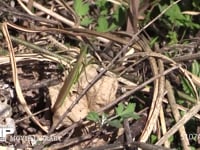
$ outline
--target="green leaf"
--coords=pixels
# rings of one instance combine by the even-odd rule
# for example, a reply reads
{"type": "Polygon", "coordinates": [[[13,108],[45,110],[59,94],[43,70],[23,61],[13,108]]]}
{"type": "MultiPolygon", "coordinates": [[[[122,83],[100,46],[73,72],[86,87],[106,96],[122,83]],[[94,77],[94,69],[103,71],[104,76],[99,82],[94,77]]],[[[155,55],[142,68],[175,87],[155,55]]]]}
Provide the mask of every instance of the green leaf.
{"type": "Polygon", "coordinates": [[[126,21],[125,17],[126,15],[126,11],[125,7],[120,6],[118,7],[117,8],[115,12],[114,12],[113,17],[115,20],[115,24],[118,26],[120,26],[124,25],[125,21],[126,21]]]}
{"type": "Polygon", "coordinates": [[[150,137],[151,143],[152,144],[154,144],[157,140],[157,136],[152,134],[150,137]]]}
{"type": "Polygon", "coordinates": [[[118,114],[119,116],[125,119],[126,118],[130,118],[131,117],[135,119],[138,119],[140,117],[134,112],[135,110],[135,105],[136,107],[135,103],[129,103],[128,105],[122,113],[118,114]]]}
{"type": "Polygon", "coordinates": [[[170,139],[168,139],[171,144],[174,140],[174,135],[173,135],[168,138],[170,139]]]}
{"type": "Polygon", "coordinates": [[[100,8],[104,7],[104,9],[107,2],[106,0],[97,0],[96,3],[96,5],[100,8]]]}
{"type": "Polygon", "coordinates": [[[117,29],[119,27],[114,23],[112,23],[108,29],[108,31],[113,31],[117,29]]]}
{"type": "Polygon", "coordinates": [[[183,116],[187,113],[185,111],[180,111],[181,116],[183,116]]]}
{"type": "Polygon", "coordinates": [[[96,30],[99,32],[107,32],[108,28],[108,22],[106,18],[107,17],[99,17],[97,23],[98,23],[98,27],[97,25],[96,30]]]}
{"type": "Polygon", "coordinates": [[[185,100],[181,99],[177,99],[177,101],[176,99],[177,103],[181,105],[185,103],[185,100]]]}
{"type": "Polygon", "coordinates": [[[136,119],[136,120],[140,118],[140,116],[134,112],[133,113],[128,115],[128,114],[124,117],[129,118],[131,118],[136,119]]]}
{"type": "Polygon", "coordinates": [[[108,10],[106,9],[102,9],[104,10],[100,11],[100,15],[103,16],[109,15],[108,14],[108,10]]]}
{"type": "Polygon", "coordinates": [[[182,76],[181,82],[183,87],[183,91],[187,94],[192,95],[194,96],[195,94],[191,85],[187,79],[183,77],[182,76]]]}
{"type": "MultiPolygon", "coordinates": [[[[183,14],[181,12],[180,8],[177,4],[175,5],[174,5],[169,9],[166,11],[164,15],[167,16],[170,22],[178,26],[182,26],[184,24],[179,21],[180,20],[185,20],[185,18],[183,14]]],[[[162,5],[164,6],[159,5],[159,8],[161,12],[168,7],[166,6],[168,5],[162,5]]]]}
{"type": "Polygon", "coordinates": [[[123,111],[125,107],[124,104],[120,103],[119,103],[117,107],[115,108],[117,116],[118,115],[120,115],[123,111]]]}
{"type": "Polygon", "coordinates": [[[120,121],[120,120],[115,119],[115,120],[110,121],[107,123],[111,126],[118,128],[122,127],[122,125],[120,121]]]}
{"type": "Polygon", "coordinates": [[[93,22],[93,19],[87,16],[86,16],[82,18],[81,21],[81,25],[86,26],[87,26],[93,22]]]}
{"type": "Polygon", "coordinates": [[[76,13],[80,16],[84,16],[88,14],[89,12],[89,4],[87,3],[85,3],[81,0],[74,0],[74,5],[73,6],[76,13]]]}
{"type": "Polygon", "coordinates": [[[134,112],[135,108],[135,104],[133,103],[129,103],[126,108],[121,115],[122,116],[129,114],[134,112]]]}
{"type": "Polygon", "coordinates": [[[198,76],[199,76],[200,72],[200,65],[199,64],[195,59],[192,64],[192,68],[191,69],[192,73],[198,76]]]}
{"type": "Polygon", "coordinates": [[[96,3],[96,4],[100,11],[100,15],[102,15],[107,16],[109,12],[108,11],[108,10],[110,6],[109,7],[110,4],[111,3],[106,0],[97,0],[96,3]]]}
{"type": "Polygon", "coordinates": [[[153,37],[150,42],[150,46],[153,47],[153,45],[157,42],[158,38],[158,36],[154,37],[153,37]]]}
{"type": "Polygon", "coordinates": [[[170,39],[169,45],[170,43],[170,45],[178,43],[178,36],[176,32],[169,31],[166,37],[170,39]]]}
{"type": "Polygon", "coordinates": [[[100,118],[98,114],[99,113],[93,112],[89,112],[87,116],[86,117],[88,120],[96,122],[99,122],[100,118]]]}
{"type": "Polygon", "coordinates": [[[193,6],[196,10],[200,10],[200,6],[199,8],[200,4],[200,1],[199,0],[196,0],[192,1],[192,3],[193,6]]]}
{"type": "Polygon", "coordinates": [[[185,18],[183,14],[181,12],[180,7],[176,4],[177,5],[173,5],[169,10],[166,10],[168,11],[164,14],[168,16],[171,21],[176,21],[177,19],[182,20],[186,19],[185,18]]]}
{"type": "Polygon", "coordinates": [[[195,150],[197,149],[193,146],[188,146],[192,149],[190,150],[195,150]]]}
{"type": "Polygon", "coordinates": [[[197,28],[195,29],[199,29],[200,25],[193,22],[191,16],[187,15],[184,15],[185,18],[177,21],[180,21],[183,25],[192,29],[197,28]]]}
{"type": "MultiPolygon", "coordinates": [[[[183,26],[188,27],[192,29],[197,28],[195,29],[199,29],[200,27],[200,25],[193,22],[191,16],[189,15],[183,15],[179,6],[180,5],[175,4],[177,5],[173,5],[169,10],[168,9],[164,15],[168,17],[168,19],[171,23],[172,24],[178,27],[179,26],[183,26]]],[[[159,8],[161,12],[168,7],[166,6],[168,5],[159,5],[159,8]]]]}

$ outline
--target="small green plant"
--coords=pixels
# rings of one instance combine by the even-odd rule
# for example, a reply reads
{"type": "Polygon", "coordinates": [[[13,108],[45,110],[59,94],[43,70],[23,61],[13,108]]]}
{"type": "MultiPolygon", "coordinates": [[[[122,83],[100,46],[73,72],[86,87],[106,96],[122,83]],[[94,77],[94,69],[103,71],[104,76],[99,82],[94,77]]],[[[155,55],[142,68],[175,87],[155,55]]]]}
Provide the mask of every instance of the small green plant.
{"type": "Polygon", "coordinates": [[[152,134],[151,133],[150,139],[150,143],[152,143],[152,144],[156,143],[157,139],[158,139],[156,135],[152,134]]]}
{"type": "MultiPolygon", "coordinates": [[[[182,13],[180,8],[178,4],[174,5],[163,15],[165,16],[167,20],[166,22],[169,22],[166,24],[170,27],[172,25],[177,27],[181,27],[182,26],[187,27],[192,29],[195,28],[199,28],[200,26],[200,25],[193,22],[191,16],[187,15],[185,15],[182,13]]],[[[161,12],[165,9],[166,9],[168,5],[164,4],[166,5],[159,5],[160,10],[161,12]]],[[[171,3],[173,2],[172,0],[171,3]]]]}
{"type": "MultiPolygon", "coordinates": [[[[186,34],[184,33],[188,30],[186,29],[200,29],[200,25],[197,23],[193,22],[193,20],[191,16],[190,15],[186,15],[182,13],[181,7],[177,4],[175,4],[163,15],[165,16],[161,18],[161,20],[165,25],[168,29],[168,32],[167,37],[170,41],[169,40],[169,44],[174,44],[178,43],[179,39],[177,33],[177,31],[183,30],[183,29],[180,28],[182,27],[186,28],[182,32],[182,33],[186,34]]],[[[160,4],[158,5],[160,12],[161,12],[169,6],[166,4],[162,5],[160,4]]],[[[175,1],[171,0],[171,3],[175,1]]],[[[196,4],[195,2],[194,5],[196,4]]],[[[181,36],[183,36],[182,34],[181,36]]]]}
{"type": "Polygon", "coordinates": [[[99,113],[93,112],[89,112],[86,118],[89,120],[94,122],[100,124],[101,127],[105,125],[109,125],[113,127],[119,128],[123,126],[122,125],[123,120],[129,118],[138,119],[139,117],[135,112],[135,104],[133,103],[129,103],[127,106],[122,103],[119,103],[117,107],[115,109],[116,114],[114,116],[110,117],[107,116],[109,115],[104,113],[101,115],[97,114],[99,113]]]}
{"type": "Polygon", "coordinates": [[[80,18],[81,24],[81,25],[86,26],[88,26],[91,22],[92,24],[93,19],[89,16],[89,4],[87,3],[85,3],[81,0],[74,0],[74,4],[73,6],[75,11],[80,18]]]}
{"type": "MultiPolygon", "coordinates": [[[[149,34],[150,32],[154,37],[158,36],[159,37],[158,42],[165,40],[169,45],[176,44],[182,39],[186,37],[186,39],[189,35],[197,33],[200,28],[200,26],[198,16],[189,15],[182,12],[187,11],[193,11],[198,12],[200,9],[199,5],[200,1],[198,0],[193,0],[189,1],[182,1],[177,4],[173,5],[170,9],[165,12],[163,16],[159,18],[157,22],[154,25],[154,27],[149,30],[149,34]],[[152,32],[152,29],[155,31],[156,32],[152,32]],[[162,32],[160,32],[160,29],[162,29],[162,32]]],[[[144,26],[159,14],[164,11],[167,7],[175,1],[176,0],[165,1],[167,0],[161,1],[155,0],[151,2],[152,7],[148,10],[147,8],[145,15],[145,19],[144,20],[140,22],[141,26],[144,26]]]]}
{"type": "MultiPolygon", "coordinates": [[[[183,90],[186,94],[191,96],[194,97],[195,97],[195,93],[193,89],[191,84],[189,82],[184,76],[183,78],[182,76],[181,81],[183,88],[183,90]]],[[[200,65],[195,59],[192,64],[191,69],[190,69],[192,73],[193,74],[199,77],[200,77],[200,65]]],[[[197,88],[197,91],[200,96],[200,88],[197,88]]]]}
{"type": "Polygon", "coordinates": [[[113,31],[124,24],[125,22],[125,17],[126,9],[125,7],[121,5],[122,6],[113,7],[108,1],[104,0],[99,0],[95,1],[95,5],[96,5],[98,9],[98,13],[96,19],[95,17],[90,15],[90,7],[89,3],[84,3],[83,0],[75,0],[73,6],[75,11],[80,18],[81,24],[81,25],[86,26],[93,23],[95,25],[95,29],[99,32],[104,32],[113,31]],[[110,9],[111,6],[114,11],[111,13],[110,9]]]}
{"type": "Polygon", "coordinates": [[[177,33],[173,31],[169,31],[166,37],[170,39],[170,42],[168,44],[172,45],[173,44],[177,44],[178,42],[178,37],[177,33]]]}
{"type": "Polygon", "coordinates": [[[105,32],[112,31],[116,29],[120,26],[122,26],[125,22],[125,9],[126,11],[125,7],[122,6],[118,6],[110,17],[108,19],[107,17],[109,14],[109,6],[107,1],[105,0],[101,1],[103,0],[98,0],[96,3],[97,5],[100,9],[100,15],[98,19],[97,18],[97,23],[96,30],[100,32],[105,32]]]}
{"type": "Polygon", "coordinates": [[[79,16],[84,16],[88,14],[89,10],[89,4],[85,3],[81,0],[75,0],[74,3],[74,8],[76,12],[79,16]]]}

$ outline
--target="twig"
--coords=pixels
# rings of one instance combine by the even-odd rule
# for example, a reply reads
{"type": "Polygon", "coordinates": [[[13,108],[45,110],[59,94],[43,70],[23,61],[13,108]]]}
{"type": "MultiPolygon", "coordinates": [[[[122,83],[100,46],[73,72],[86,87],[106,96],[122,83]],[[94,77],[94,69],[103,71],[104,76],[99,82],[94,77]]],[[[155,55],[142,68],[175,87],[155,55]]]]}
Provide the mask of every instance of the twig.
{"type": "Polygon", "coordinates": [[[143,88],[147,85],[152,82],[156,79],[160,78],[160,77],[165,75],[169,73],[174,70],[179,68],[179,66],[174,66],[157,75],[153,77],[141,84],[129,91],[117,98],[116,100],[100,109],[98,112],[102,112],[109,109],[110,108],[115,105],[122,101],[124,99],[131,95],[135,92],[143,88]]]}
{"type": "MultiPolygon", "coordinates": [[[[143,149],[144,150],[172,150],[161,146],[154,145],[140,142],[134,142],[129,146],[136,146],[143,149]]],[[[128,145],[124,144],[124,145],[119,143],[115,143],[113,144],[109,144],[102,146],[92,148],[86,149],[84,150],[118,150],[123,149],[128,145]]]]}
{"type": "Polygon", "coordinates": [[[48,148],[48,149],[52,149],[53,150],[65,148],[72,145],[77,144],[86,140],[88,140],[92,138],[93,137],[92,134],[87,134],[89,135],[86,135],[75,138],[70,139],[65,141],[61,143],[54,144],[49,147],[48,148]]]}
{"type": "Polygon", "coordinates": [[[2,24],[2,30],[3,34],[5,37],[6,43],[7,43],[10,56],[10,61],[13,73],[12,72],[13,78],[13,80],[17,95],[18,98],[20,103],[23,107],[28,115],[32,117],[31,118],[35,124],[37,124],[43,131],[47,133],[48,131],[48,129],[42,125],[41,124],[35,117],[32,113],[28,107],[25,99],[23,95],[21,87],[19,81],[18,77],[16,61],[15,60],[15,56],[12,43],[9,34],[7,26],[7,23],[6,22],[2,24]]]}
{"type": "Polygon", "coordinates": [[[18,2],[21,6],[28,14],[33,15],[34,15],[25,5],[20,1],[22,0],[17,0],[18,2]]]}
{"type": "Polygon", "coordinates": [[[16,120],[15,123],[17,124],[23,121],[32,117],[33,116],[35,116],[41,113],[46,111],[50,111],[50,109],[49,108],[45,108],[37,112],[32,114],[32,116],[28,116],[21,119],[16,120]]]}
{"type": "Polygon", "coordinates": [[[190,109],[175,125],[160,139],[159,140],[156,144],[157,145],[162,145],[166,140],[167,139],[180,129],[181,125],[182,126],[190,120],[193,116],[199,112],[200,108],[200,102],[198,101],[197,100],[197,104],[190,109]]]}
{"type": "MultiPolygon", "coordinates": [[[[146,142],[152,131],[154,126],[156,125],[156,123],[160,110],[162,103],[163,98],[164,96],[165,80],[165,76],[161,76],[159,80],[159,85],[157,91],[158,89],[158,94],[155,100],[154,105],[152,104],[151,106],[152,114],[149,114],[149,115],[146,126],[145,127],[143,134],[141,136],[140,141],[142,142],[146,142]]],[[[160,58],[158,61],[159,71],[159,73],[162,73],[164,69],[163,61],[160,58]]]]}
{"type": "Polygon", "coordinates": [[[44,22],[49,24],[47,25],[51,24],[54,25],[58,25],[59,23],[59,22],[55,20],[51,20],[44,18],[43,18],[39,16],[34,16],[27,14],[26,14],[15,9],[11,7],[10,7],[4,3],[5,2],[0,1],[0,10],[3,12],[11,14],[17,18],[26,19],[33,21],[44,22]]]}
{"type": "MultiPolygon", "coordinates": [[[[159,86],[161,85],[162,88],[162,84],[159,84],[160,80],[161,79],[157,79],[154,81],[153,96],[151,104],[151,107],[149,113],[148,119],[142,134],[140,138],[141,143],[142,142],[146,142],[152,130],[155,125],[158,115],[156,110],[158,109],[160,111],[160,105],[158,105],[158,108],[156,106],[156,104],[158,101],[159,86]]],[[[158,74],[158,68],[156,60],[154,57],[149,57],[149,61],[151,66],[151,69],[154,77],[155,76],[158,74]]],[[[151,53],[152,51],[150,47],[149,47],[145,38],[143,37],[142,37],[144,41],[139,41],[139,43],[145,52],[147,52],[151,53]]],[[[163,64],[162,67],[161,69],[163,69],[163,64]]]]}
{"type": "MultiPolygon", "coordinates": [[[[185,112],[189,110],[189,109],[182,106],[178,104],[176,104],[178,109],[185,112]]],[[[200,120],[200,115],[198,114],[197,114],[193,116],[200,120]]],[[[168,101],[165,99],[163,99],[163,102],[167,104],[168,104],[168,101]]]]}
{"type": "MultiPolygon", "coordinates": [[[[49,51],[50,50],[47,50],[36,45],[25,41],[21,39],[17,38],[13,36],[10,36],[11,40],[19,44],[21,44],[37,51],[43,54],[49,55],[59,59],[57,61],[57,62],[61,62],[61,63],[66,65],[67,64],[69,63],[69,60],[62,56],[61,56],[49,51]]],[[[0,31],[0,36],[3,37],[2,33],[0,31]]]]}
{"type": "MultiPolygon", "coordinates": [[[[131,133],[131,131],[128,119],[125,119],[123,123],[124,127],[125,134],[126,138],[126,142],[129,147],[133,142],[133,139],[131,133]]],[[[130,147],[133,149],[134,149],[134,147],[130,147]]]]}
{"type": "Polygon", "coordinates": [[[187,54],[183,56],[178,56],[173,58],[174,61],[179,62],[188,61],[189,60],[200,59],[200,54],[198,51],[198,53],[187,55],[189,54],[187,54]]]}
{"type": "MultiPolygon", "coordinates": [[[[160,113],[159,117],[160,115],[160,121],[162,133],[163,135],[166,134],[167,130],[166,125],[165,117],[163,109],[163,106],[161,106],[160,113]]],[[[170,144],[169,140],[166,140],[164,144],[165,147],[170,148],[170,144]]]]}
{"type": "MultiPolygon", "coordinates": [[[[68,25],[73,26],[75,25],[75,23],[58,14],[52,11],[51,10],[44,7],[35,1],[34,0],[33,5],[34,7],[40,10],[53,17],[64,23],[68,25]]],[[[27,3],[30,1],[28,0],[22,0],[23,2],[27,3]]]]}
{"type": "MultiPolygon", "coordinates": [[[[168,92],[167,94],[169,103],[170,104],[173,115],[177,123],[178,119],[179,121],[181,117],[177,107],[173,91],[172,87],[169,81],[167,79],[166,82],[166,88],[168,92]]],[[[183,147],[184,150],[190,150],[189,145],[190,144],[188,139],[187,136],[185,129],[184,125],[183,127],[182,125],[179,129],[180,137],[183,147]]]]}

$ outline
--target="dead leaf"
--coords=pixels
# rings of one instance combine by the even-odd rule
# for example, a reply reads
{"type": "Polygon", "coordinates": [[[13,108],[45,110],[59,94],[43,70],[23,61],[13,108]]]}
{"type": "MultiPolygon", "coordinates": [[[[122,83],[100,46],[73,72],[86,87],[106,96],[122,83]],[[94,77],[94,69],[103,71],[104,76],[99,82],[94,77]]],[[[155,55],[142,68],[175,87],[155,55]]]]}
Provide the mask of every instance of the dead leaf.
{"type": "MultiPolygon", "coordinates": [[[[91,88],[86,94],[90,111],[96,111],[100,109],[102,107],[108,104],[116,99],[116,94],[118,86],[118,83],[117,78],[105,76],[104,76],[92,87],[91,88]]],[[[85,72],[82,73],[79,78],[79,91],[80,89],[82,90],[93,80],[98,73],[97,72],[98,65],[90,65],[86,67],[85,72]]]]}
{"type": "MultiPolygon", "coordinates": [[[[87,98],[84,96],[79,102],[76,106],[75,104],[75,106],[69,114],[68,112],[67,118],[66,116],[62,122],[62,125],[67,126],[71,125],[74,122],[76,122],[80,120],[81,119],[83,119],[87,115],[89,111],[88,107],[87,98]]],[[[75,100],[78,95],[76,94],[74,94],[68,97],[67,98],[64,102],[62,106],[54,112],[53,119],[53,124],[56,125],[60,118],[64,113],[70,106],[74,100],[75,100]]]]}
{"type": "MultiPolygon", "coordinates": [[[[68,126],[72,124],[72,123],[84,118],[90,111],[96,111],[100,109],[102,107],[115,100],[118,86],[118,82],[116,78],[112,77],[103,76],[98,82],[94,84],[91,88],[86,94],[72,110],[63,121],[61,125],[68,126]]],[[[76,98],[81,91],[93,80],[98,73],[97,70],[98,66],[96,65],[88,65],[83,72],[82,72],[76,85],[74,85],[73,89],[69,96],[66,99],[61,107],[55,111],[53,118],[53,124],[56,124],[59,120],[59,119],[76,98]]],[[[61,87],[61,85],[57,85],[59,86],[50,87],[49,90],[50,96],[52,100],[52,106],[54,105],[58,92],[61,87]]]]}
{"type": "Polygon", "coordinates": [[[116,79],[111,77],[103,76],[102,79],[101,79],[88,91],[86,95],[87,97],[89,107],[90,111],[96,111],[100,109],[102,107],[110,103],[116,99],[116,94],[118,86],[118,83],[116,79]]]}

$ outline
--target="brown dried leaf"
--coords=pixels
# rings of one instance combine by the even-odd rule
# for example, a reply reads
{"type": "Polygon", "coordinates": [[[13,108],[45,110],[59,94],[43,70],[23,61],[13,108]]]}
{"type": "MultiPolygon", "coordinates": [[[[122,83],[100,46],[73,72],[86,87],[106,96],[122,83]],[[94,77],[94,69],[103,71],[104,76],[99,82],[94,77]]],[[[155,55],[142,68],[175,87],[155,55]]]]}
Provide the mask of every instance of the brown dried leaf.
{"type": "MultiPolygon", "coordinates": [[[[102,107],[106,105],[115,100],[116,96],[117,89],[118,87],[118,83],[117,79],[113,77],[103,76],[86,94],[90,111],[96,111],[100,109],[102,107]]],[[[93,80],[97,74],[97,65],[90,65],[86,67],[85,72],[80,75],[79,82],[79,91],[81,88],[81,90],[85,88],[89,83],[89,82],[93,80]]]]}
{"type": "MultiPolygon", "coordinates": [[[[111,77],[103,76],[98,82],[94,84],[91,88],[86,94],[72,110],[63,121],[61,125],[68,126],[72,124],[72,123],[84,118],[90,111],[96,111],[102,107],[115,100],[117,91],[118,85],[117,79],[111,77]]],[[[62,106],[54,113],[53,120],[53,124],[56,124],[59,120],[59,119],[76,98],[79,95],[76,93],[80,93],[88,84],[88,83],[92,81],[98,73],[97,72],[97,65],[88,65],[79,77],[78,84],[77,84],[73,87],[73,91],[77,91],[75,92],[71,92],[71,93],[64,102],[62,106]]],[[[52,107],[55,102],[56,98],[58,94],[58,92],[61,87],[61,85],[57,85],[59,86],[50,87],[49,90],[50,96],[52,100],[52,107]]]]}
{"type": "MultiPolygon", "coordinates": [[[[85,96],[79,101],[79,102],[72,110],[63,121],[62,124],[62,125],[67,126],[72,124],[72,123],[77,121],[85,117],[89,111],[88,108],[87,100],[85,96]]],[[[58,124],[56,123],[60,120],[59,119],[71,104],[76,98],[77,96],[77,94],[73,93],[71,94],[70,94],[64,102],[62,106],[54,112],[53,119],[53,124],[58,124]]],[[[52,104],[52,108],[54,104],[60,89],[62,85],[57,85],[55,86],[49,87],[49,91],[51,99],[52,104]]]]}

